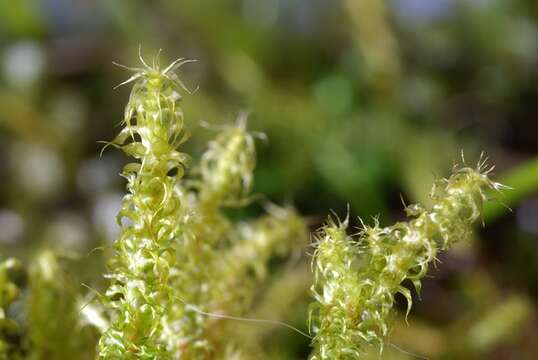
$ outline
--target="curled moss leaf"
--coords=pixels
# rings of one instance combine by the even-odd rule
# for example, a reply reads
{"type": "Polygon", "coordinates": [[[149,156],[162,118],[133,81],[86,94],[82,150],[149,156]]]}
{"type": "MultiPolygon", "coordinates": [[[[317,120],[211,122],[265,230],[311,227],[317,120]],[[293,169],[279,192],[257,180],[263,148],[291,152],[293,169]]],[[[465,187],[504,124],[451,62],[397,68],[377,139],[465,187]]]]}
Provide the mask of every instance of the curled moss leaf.
{"type": "Polygon", "coordinates": [[[482,160],[476,168],[457,167],[449,178],[435,183],[431,194],[434,203],[429,210],[419,205],[408,206],[406,210],[411,219],[388,227],[380,227],[377,222],[372,226],[364,226],[357,240],[346,234],[347,221],[337,222],[331,220],[318,232],[316,249],[313,264],[315,275],[315,283],[312,289],[315,300],[311,311],[314,350],[313,359],[357,359],[364,353],[367,346],[378,346],[382,351],[384,340],[389,331],[389,317],[393,309],[395,295],[399,293],[406,298],[409,312],[412,304],[411,292],[401,284],[409,279],[419,291],[422,278],[426,275],[429,265],[435,261],[437,253],[450,247],[454,242],[467,239],[471,235],[473,223],[479,219],[483,205],[486,200],[485,189],[501,190],[503,186],[490,180],[488,176],[492,168],[487,169],[482,160]]]}

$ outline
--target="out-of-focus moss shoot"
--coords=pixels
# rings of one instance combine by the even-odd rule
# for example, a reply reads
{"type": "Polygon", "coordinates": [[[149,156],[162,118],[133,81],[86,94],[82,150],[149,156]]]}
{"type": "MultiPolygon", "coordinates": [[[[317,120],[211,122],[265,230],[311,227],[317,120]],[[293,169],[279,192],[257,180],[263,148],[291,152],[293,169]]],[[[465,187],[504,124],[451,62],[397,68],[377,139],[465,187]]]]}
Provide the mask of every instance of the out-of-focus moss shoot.
{"type": "Polygon", "coordinates": [[[252,185],[253,171],[255,166],[256,156],[253,135],[246,130],[246,113],[241,113],[235,126],[226,126],[216,138],[209,143],[209,147],[202,157],[200,167],[202,181],[203,185],[200,192],[200,199],[202,203],[212,203],[221,205],[236,206],[241,204],[249,193],[252,185]]]}
{"type": "Polygon", "coordinates": [[[183,231],[177,254],[176,262],[171,274],[172,291],[176,302],[169,307],[164,324],[165,339],[167,347],[174,358],[207,358],[215,351],[214,346],[208,337],[208,318],[194,311],[191,304],[204,311],[212,311],[216,302],[224,295],[219,290],[216,279],[220,279],[216,266],[221,255],[215,248],[223,245],[234,225],[221,213],[221,208],[227,206],[242,206],[242,202],[249,192],[255,161],[255,150],[253,137],[246,129],[245,119],[241,117],[236,126],[226,126],[210,144],[203,156],[199,167],[195,170],[200,176],[186,184],[182,184],[176,188],[185,204],[181,215],[183,231]]]}
{"type": "Polygon", "coordinates": [[[259,273],[264,272],[268,260],[273,254],[285,255],[298,247],[293,244],[301,243],[298,239],[305,239],[306,229],[302,220],[290,209],[271,207],[266,216],[251,221],[234,224],[223,214],[222,209],[228,207],[242,207],[248,205],[255,163],[254,134],[247,131],[245,114],[241,114],[236,125],[225,126],[211,142],[203,155],[199,166],[194,172],[200,176],[177,188],[187,206],[183,217],[183,234],[171,280],[175,298],[180,300],[171,305],[167,313],[164,332],[168,348],[175,358],[186,358],[203,359],[221,356],[225,336],[216,319],[202,315],[193,309],[209,312],[239,315],[244,314],[248,307],[249,299],[255,294],[254,281],[247,270],[257,268],[259,273]],[[298,231],[296,223],[300,224],[298,231]]]}
{"type": "Polygon", "coordinates": [[[376,222],[373,227],[365,225],[358,239],[354,239],[346,234],[347,220],[341,223],[331,220],[317,233],[317,246],[313,262],[315,274],[315,283],[312,290],[316,301],[312,306],[311,316],[315,350],[312,359],[357,359],[363,354],[367,346],[376,346],[382,351],[385,338],[389,331],[389,316],[393,308],[395,295],[400,292],[407,300],[409,314],[412,303],[411,292],[401,284],[406,280],[410,280],[418,291],[430,264],[435,261],[438,251],[447,249],[456,241],[464,240],[470,236],[473,224],[480,218],[482,207],[486,200],[485,189],[501,190],[503,186],[490,180],[488,175],[493,168],[487,168],[482,160],[476,168],[456,167],[451,177],[435,183],[431,193],[433,204],[429,210],[417,205],[408,206],[406,211],[411,220],[383,228],[376,222]]]}
{"type": "Polygon", "coordinates": [[[15,320],[8,317],[7,311],[11,304],[19,297],[20,293],[19,285],[17,283],[18,274],[22,274],[22,264],[17,260],[13,258],[8,258],[0,263],[0,360],[17,359],[22,359],[22,355],[20,347],[20,342],[21,330],[19,325],[15,320]]]}
{"type": "Polygon", "coordinates": [[[68,275],[68,270],[58,256],[50,250],[42,250],[35,257],[29,267],[27,310],[27,345],[28,355],[25,359],[73,359],[90,360],[95,358],[94,348],[97,337],[94,330],[81,321],[78,294],[80,283],[72,276],[68,275]]]}

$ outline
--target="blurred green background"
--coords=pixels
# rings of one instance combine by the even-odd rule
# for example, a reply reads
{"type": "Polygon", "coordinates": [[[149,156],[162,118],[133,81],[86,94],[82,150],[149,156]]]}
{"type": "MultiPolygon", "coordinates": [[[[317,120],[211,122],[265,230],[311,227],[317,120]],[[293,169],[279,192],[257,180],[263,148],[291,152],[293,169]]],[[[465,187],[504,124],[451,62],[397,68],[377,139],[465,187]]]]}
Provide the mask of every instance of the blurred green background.
{"type": "MultiPolygon", "coordinates": [[[[101,141],[114,138],[130,88],[112,88],[130,75],[111,62],[137,66],[139,45],[148,60],[162,47],[164,62],[183,56],[200,60],[181,69],[179,74],[190,89],[200,87],[194,95],[185,95],[184,110],[192,137],[185,149],[196,159],[215,132],[200,127],[201,120],[217,125],[231,123],[241,110],[251,110],[249,128],[267,133],[268,142],[258,142],[258,163],[255,175],[255,191],[275,203],[291,203],[310,219],[313,229],[320,225],[330,209],[343,216],[349,202],[352,215],[368,219],[379,214],[383,225],[403,218],[402,203],[427,202],[432,181],[446,175],[463,150],[468,163],[474,165],[483,150],[496,166],[496,178],[515,188],[498,197],[503,205],[488,206],[475,240],[441,256],[441,264],[433,270],[407,324],[399,318],[382,359],[412,359],[416,353],[434,359],[535,359],[538,353],[538,178],[538,3],[534,0],[337,0],[137,1],[115,0],[0,0],[0,243],[2,256],[15,255],[25,259],[43,245],[77,257],[82,279],[99,289],[105,253],[89,251],[112,242],[118,231],[113,219],[124,191],[119,172],[126,159],[116,150],[106,150],[100,158],[101,141]]],[[[275,281],[296,290],[279,317],[304,329],[309,282],[306,264],[275,281]]],[[[267,351],[276,359],[306,359],[308,341],[284,328],[265,330],[267,351]]],[[[269,318],[279,311],[261,303],[257,313],[269,318]]]]}

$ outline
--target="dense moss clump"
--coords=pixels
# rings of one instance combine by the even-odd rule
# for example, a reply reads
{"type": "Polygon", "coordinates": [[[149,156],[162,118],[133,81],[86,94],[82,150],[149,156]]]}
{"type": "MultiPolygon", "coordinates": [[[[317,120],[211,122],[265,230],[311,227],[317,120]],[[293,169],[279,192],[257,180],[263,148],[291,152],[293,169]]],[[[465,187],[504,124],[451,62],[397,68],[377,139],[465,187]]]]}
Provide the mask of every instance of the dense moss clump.
{"type": "Polygon", "coordinates": [[[243,113],[236,124],[225,126],[210,144],[189,179],[182,179],[189,157],[177,149],[188,138],[180,105],[181,92],[188,92],[174,72],[177,68],[191,60],[179,59],[161,71],[156,58],[149,67],[141,57],[144,68],[130,69],[136,73],[124,83],[135,82],[125,113],[123,128],[115,139],[108,144],[119,148],[137,161],[125,165],[122,175],[127,179],[127,191],[117,218],[123,232],[114,244],[115,253],[110,262],[107,277],[111,282],[103,300],[109,311],[110,324],[99,341],[99,358],[106,359],[197,359],[213,358],[224,351],[227,342],[218,321],[210,313],[241,315],[246,312],[256,291],[256,286],[264,277],[267,263],[274,254],[284,256],[306,243],[306,224],[292,209],[269,205],[267,214],[259,219],[235,223],[224,214],[222,208],[246,206],[251,200],[250,193],[256,157],[254,135],[246,130],[246,117],[243,113]]]}

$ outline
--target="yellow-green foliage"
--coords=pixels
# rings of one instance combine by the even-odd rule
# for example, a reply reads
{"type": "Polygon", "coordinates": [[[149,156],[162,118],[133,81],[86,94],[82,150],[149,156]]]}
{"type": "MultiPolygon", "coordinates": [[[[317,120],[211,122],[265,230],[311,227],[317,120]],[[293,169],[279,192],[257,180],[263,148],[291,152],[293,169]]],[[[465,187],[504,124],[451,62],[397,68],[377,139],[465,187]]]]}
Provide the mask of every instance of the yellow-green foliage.
{"type": "Polygon", "coordinates": [[[147,359],[164,358],[167,352],[161,338],[163,317],[171,299],[169,284],[170,268],[174,265],[176,254],[172,243],[182,234],[178,212],[182,204],[174,187],[183,174],[183,170],[187,156],[176,150],[184,139],[183,116],[178,104],[181,97],[179,90],[180,85],[173,71],[189,60],[178,59],[162,71],[156,64],[138,70],[127,82],[136,81],[125,111],[124,127],[112,144],[119,147],[128,155],[139,161],[125,165],[122,175],[127,179],[128,194],[123,199],[118,221],[122,226],[122,234],[115,244],[116,253],[110,265],[110,271],[107,277],[111,279],[111,284],[106,294],[110,307],[114,309],[112,324],[100,340],[99,356],[106,359],[119,358],[147,359]]]}
{"type": "Polygon", "coordinates": [[[179,106],[185,88],[174,73],[174,69],[191,60],[177,60],[161,71],[156,58],[150,67],[144,63],[144,69],[132,69],[136,73],[124,83],[135,82],[125,113],[122,130],[110,144],[119,148],[138,161],[126,165],[122,174],[127,180],[128,194],[124,197],[118,219],[123,231],[115,244],[115,255],[111,261],[107,277],[111,282],[104,299],[110,311],[111,324],[99,341],[99,358],[106,359],[208,359],[223,351],[227,340],[218,321],[206,313],[242,315],[256,292],[255,284],[263,279],[268,260],[275,254],[284,256],[306,243],[306,228],[302,219],[291,209],[271,206],[268,214],[257,220],[235,224],[222,213],[222,207],[241,207],[248,203],[255,161],[254,136],[246,130],[246,118],[241,115],[237,124],[224,127],[202,156],[199,166],[195,166],[190,179],[182,179],[188,156],[178,151],[178,147],[186,139],[182,112],[179,106]]]}
{"type": "Polygon", "coordinates": [[[484,163],[479,163],[476,169],[468,167],[456,168],[452,176],[436,183],[432,191],[433,204],[429,210],[419,205],[409,206],[406,210],[411,220],[383,228],[377,222],[372,226],[364,226],[358,238],[354,239],[346,233],[347,221],[337,222],[330,220],[318,233],[314,259],[315,283],[312,289],[316,301],[312,308],[312,329],[315,335],[313,342],[315,349],[312,359],[357,359],[363,354],[366,346],[371,345],[382,347],[389,330],[388,320],[394,304],[394,297],[398,292],[408,300],[408,314],[412,303],[411,292],[401,284],[405,280],[410,280],[419,291],[421,279],[426,275],[429,265],[434,262],[438,251],[448,249],[454,242],[467,239],[471,233],[473,223],[479,218],[486,196],[484,192],[488,188],[500,190],[502,186],[490,180],[484,163]]]}
{"type": "MultiPolygon", "coordinates": [[[[230,329],[223,319],[237,319],[253,308],[254,299],[263,292],[262,282],[268,278],[270,261],[274,256],[285,257],[306,245],[307,231],[304,219],[292,208],[265,204],[266,213],[258,218],[234,222],[227,215],[226,208],[244,207],[254,198],[251,193],[256,156],[255,134],[247,131],[245,114],[235,124],[222,127],[188,177],[183,178],[190,157],[178,149],[188,137],[180,104],[183,94],[188,92],[175,73],[180,66],[193,60],[178,59],[162,70],[157,56],[150,67],[141,57],[143,68],[127,68],[135,74],[121,85],[134,82],[119,134],[108,144],[120,149],[134,160],[122,168],[127,189],[117,219],[122,231],[114,243],[106,277],[110,282],[98,305],[77,294],[81,286],[52,251],[40,251],[30,264],[22,325],[7,316],[8,310],[18,297],[21,285],[15,280],[22,265],[12,258],[0,263],[0,359],[90,359],[142,359],[176,360],[261,358],[263,347],[255,336],[243,337],[230,329]],[[251,346],[240,343],[246,338],[253,342],[251,346]],[[96,329],[101,337],[96,347],[96,329]]],[[[416,204],[405,209],[412,219],[389,227],[365,226],[356,238],[347,234],[348,221],[330,220],[317,234],[313,266],[315,279],[312,291],[316,301],[312,306],[310,316],[315,360],[359,358],[368,346],[383,348],[396,293],[403,294],[411,308],[411,293],[402,283],[409,279],[418,290],[422,279],[439,251],[470,235],[473,223],[479,218],[487,187],[498,191],[502,186],[490,180],[483,162],[475,169],[467,167],[456,168],[452,176],[437,183],[432,191],[433,205],[428,210],[416,204]]]]}

